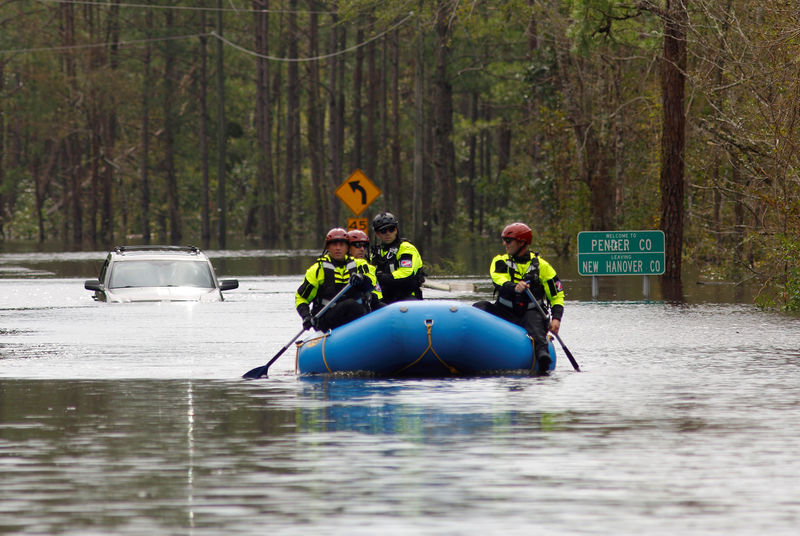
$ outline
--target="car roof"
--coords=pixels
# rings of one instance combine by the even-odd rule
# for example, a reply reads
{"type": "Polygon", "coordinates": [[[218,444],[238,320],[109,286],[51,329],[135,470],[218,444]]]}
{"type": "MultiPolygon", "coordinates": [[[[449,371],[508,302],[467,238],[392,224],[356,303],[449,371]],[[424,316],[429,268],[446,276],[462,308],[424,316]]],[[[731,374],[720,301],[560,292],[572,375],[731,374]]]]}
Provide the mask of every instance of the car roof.
{"type": "Polygon", "coordinates": [[[143,258],[147,257],[160,258],[184,259],[190,257],[203,260],[207,260],[207,256],[195,246],[160,246],[116,246],[110,253],[115,259],[120,260],[124,258],[143,258]]]}

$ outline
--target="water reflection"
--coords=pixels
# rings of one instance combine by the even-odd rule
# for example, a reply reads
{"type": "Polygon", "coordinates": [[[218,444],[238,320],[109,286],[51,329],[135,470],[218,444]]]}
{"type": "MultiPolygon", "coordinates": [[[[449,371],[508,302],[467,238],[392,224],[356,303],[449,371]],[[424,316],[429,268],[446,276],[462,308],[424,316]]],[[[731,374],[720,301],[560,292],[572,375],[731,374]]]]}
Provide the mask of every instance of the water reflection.
{"type": "MultiPolygon", "coordinates": [[[[459,411],[429,403],[440,391],[443,397],[459,389],[457,385],[465,380],[369,380],[354,378],[300,377],[301,388],[300,393],[304,399],[321,402],[311,407],[303,407],[297,411],[296,423],[297,431],[311,433],[343,431],[371,434],[401,435],[410,440],[421,442],[451,441],[454,435],[488,434],[498,436],[509,433],[513,430],[536,428],[543,430],[554,430],[558,419],[555,413],[526,412],[515,410],[498,411],[495,407],[488,411],[464,411],[463,406],[459,411]],[[416,382],[424,382],[418,388],[424,389],[427,403],[399,403],[397,399],[403,399],[409,390],[414,390],[416,382]]],[[[520,382],[527,386],[531,383],[526,379],[520,382]]],[[[509,386],[512,391],[518,388],[509,386]]]]}
{"type": "Polygon", "coordinates": [[[193,382],[187,382],[187,454],[188,458],[187,469],[187,504],[188,524],[190,528],[195,528],[194,507],[194,468],[195,464],[194,439],[195,414],[194,405],[193,382]]]}
{"type": "Polygon", "coordinates": [[[193,382],[144,383],[140,382],[50,381],[0,380],[0,463],[3,467],[3,480],[0,486],[0,533],[87,534],[102,526],[100,533],[163,533],[159,527],[172,526],[195,528],[195,406],[193,382]]]}
{"type": "Polygon", "coordinates": [[[678,304],[682,303],[684,294],[682,282],[663,278],[660,278],[661,286],[661,292],[664,300],[669,303],[678,304]]]}

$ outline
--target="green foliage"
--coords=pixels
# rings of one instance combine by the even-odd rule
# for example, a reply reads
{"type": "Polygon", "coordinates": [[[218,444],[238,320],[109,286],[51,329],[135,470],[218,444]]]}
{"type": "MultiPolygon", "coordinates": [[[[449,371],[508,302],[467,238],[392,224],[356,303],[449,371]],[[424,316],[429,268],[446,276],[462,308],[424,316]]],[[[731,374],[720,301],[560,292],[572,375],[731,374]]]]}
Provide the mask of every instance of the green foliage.
{"type": "Polygon", "coordinates": [[[662,42],[662,35],[657,18],[642,10],[634,3],[617,0],[568,0],[563,3],[568,10],[571,22],[566,35],[573,41],[574,51],[583,54],[596,47],[620,45],[650,50],[657,49],[662,42]]]}
{"type": "Polygon", "coordinates": [[[785,235],[781,234],[774,238],[775,249],[770,252],[768,256],[770,268],[769,276],[756,301],[759,306],[772,309],[776,308],[784,311],[796,313],[800,311],[800,238],[796,235],[785,235]]]}

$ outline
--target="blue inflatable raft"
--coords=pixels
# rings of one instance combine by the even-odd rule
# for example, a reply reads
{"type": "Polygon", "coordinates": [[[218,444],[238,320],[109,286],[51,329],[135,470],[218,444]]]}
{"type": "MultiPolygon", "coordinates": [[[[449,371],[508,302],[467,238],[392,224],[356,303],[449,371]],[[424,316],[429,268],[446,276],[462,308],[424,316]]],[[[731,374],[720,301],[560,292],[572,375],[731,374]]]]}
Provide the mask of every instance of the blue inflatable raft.
{"type": "MultiPolygon", "coordinates": [[[[463,302],[448,300],[399,301],[326,333],[319,333],[297,344],[296,371],[300,374],[356,373],[383,376],[439,376],[523,373],[540,373],[534,359],[533,342],[522,327],[515,325],[463,302]]],[[[553,370],[557,361],[552,340],[549,344],[551,360],[549,370],[553,370]]]]}

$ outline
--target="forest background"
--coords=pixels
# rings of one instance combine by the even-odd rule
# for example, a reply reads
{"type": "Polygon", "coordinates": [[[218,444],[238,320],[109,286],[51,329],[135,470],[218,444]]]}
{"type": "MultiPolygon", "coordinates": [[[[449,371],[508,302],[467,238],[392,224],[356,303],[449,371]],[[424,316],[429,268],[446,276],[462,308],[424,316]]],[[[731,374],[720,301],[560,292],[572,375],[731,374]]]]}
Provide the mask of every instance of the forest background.
{"type": "Polygon", "coordinates": [[[188,238],[224,248],[228,235],[247,236],[267,246],[301,243],[316,248],[325,231],[350,217],[333,192],[354,169],[361,169],[383,193],[364,217],[386,208],[401,217],[404,235],[420,243],[458,244],[468,236],[495,236],[507,222],[518,220],[532,224],[541,253],[565,256],[574,253],[579,230],[664,229],[667,241],[667,279],[680,281],[682,260],[701,267],[708,277],[757,282],[761,306],[800,311],[800,198],[798,118],[800,107],[800,7],[789,1],[725,0],[505,0],[336,0],[131,0],[0,0],[0,240],[59,240],[77,249],[138,239],[146,243],[185,243],[188,238]]]}

